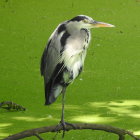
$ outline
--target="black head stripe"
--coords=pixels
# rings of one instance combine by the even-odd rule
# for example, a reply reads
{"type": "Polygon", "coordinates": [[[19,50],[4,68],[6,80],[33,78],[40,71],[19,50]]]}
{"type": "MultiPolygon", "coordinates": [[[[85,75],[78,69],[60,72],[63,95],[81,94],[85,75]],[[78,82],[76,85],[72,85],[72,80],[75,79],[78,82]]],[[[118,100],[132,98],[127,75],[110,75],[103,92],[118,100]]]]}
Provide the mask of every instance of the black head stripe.
{"type": "Polygon", "coordinates": [[[78,21],[78,22],[85,19],[89,19],[85,16],[77,16],[73,18],[69,21],[78,21]]]}

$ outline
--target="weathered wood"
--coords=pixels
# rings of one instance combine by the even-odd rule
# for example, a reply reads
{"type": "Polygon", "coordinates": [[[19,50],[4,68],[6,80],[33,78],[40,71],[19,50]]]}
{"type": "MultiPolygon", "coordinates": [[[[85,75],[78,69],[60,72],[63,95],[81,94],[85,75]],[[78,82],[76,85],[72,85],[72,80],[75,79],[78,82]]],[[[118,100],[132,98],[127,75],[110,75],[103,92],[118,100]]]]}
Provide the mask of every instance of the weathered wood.
{"type": "MultiPolygon", "coordinates": [[[[67,130],[65,131],[76,130],[88,129],[93,130],[99,130],[108,132],[113,133],[119,136],[119,140],[123,140],[125,139],[125,135],[129,135],[130,136],[136,140],[140,140],[140,138],[139,138],[136,136],[131,132],[126,130],[111,126],[107,125],[96,124],[82,123],[75,123],[71,125],[73,125],[73,126],[66,124],[65,129],[67,130]]],[[[63,127],[60,125],[61,126],[55,125],[54,126],[50,126],[38,128],[33,129],[24,131],[21,132],[7,137],[8,138],[2,139],[5,140],[16,140],[21,139],[26,137],[37,136],[38,136],[38,134],[49,132],[57,132],[63,130],[63,127]]]]}

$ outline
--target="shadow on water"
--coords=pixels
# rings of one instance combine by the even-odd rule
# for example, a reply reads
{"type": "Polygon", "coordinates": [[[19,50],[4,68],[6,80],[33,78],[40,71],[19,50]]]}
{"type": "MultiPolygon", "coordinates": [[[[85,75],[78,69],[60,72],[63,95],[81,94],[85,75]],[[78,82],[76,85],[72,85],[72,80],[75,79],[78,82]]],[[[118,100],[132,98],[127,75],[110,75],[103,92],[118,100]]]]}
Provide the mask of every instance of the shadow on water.
{"type": "MultiPolygon", "coordinates": [[[[69,122],[79,122],[105,124],[107,124],[123,128],[131,128],[128,130],[133,130],[136,135],[140,135],[140,129],[139,125],[140,121],[140,101],[138,100],[121,100],[117,101],[113,101],[95,102],[89,102],[85,104],[81,105],[65,105],[65,110],[66,114],[65,116],[65,120],[69,122]]],[[[1,119],[3,123],[0,123],[0,138],[3,138],[9,135],[9,134],[14,133],[10,130],[18,128],[18,132],[20,126],[20,131],[22,131],[28,129],[35,128],[43,126],[47,126],[58,123],[60,119],[61,108],[61,104],[55,104],[50,108],[53,112],[54,113],[49,113],[42,116],[43,112],[39,115],[30,113],[27,111],[26,113],[20,112],[6,112],[1,114],[2,119],[1,119]]],[[[46,112],[46,107],[45,110],[46,112]]]]}
{"type": "MultiPolygon", "coordinates": [[[[139,128],[140,120],[140,100],[115,100],[117,101],[113,101],[95,102],[89,102],[80,106],[74,105],[75,106],[69,105],[67,105],[66,108],[66,112],[71,112],[71,115],[67,118],[69,121],[76,122],[96,123],[109,124],[128,129],[134,131],[134,132],[136,135],[140,135],[140,126],[139,128]]],[[[58,108],[58,105],[57,107],[54,108],[58,108]]]]}
{"type": "MultiPolygon", "coordinates": [[[[125,128],[133,131],[138,135],[140,135],[140,126],[139,128],[140,120],[140,100],[115,100],[117,101],[112,101],[94,102],[89,102],[85,104],[81,105],[66,105],[65,109],[66,113],[66,118],[68,121],[77,122],[96,123],[108,124],[113,125],[119,127],[125,128]]],[[[61,105],[56,105],[52,108],[61,110],[61,105]]]]}
{"type": "MultiPolygon", "coordinates": [[[[85,116],[90,116],[90,115],[94,117],[99,115],[101,117],[106,116],[110,116],[117,117],[118,120],[118,117],[129,117],[137,119],[140,119],[140,100],[117,100],[119,101],[114,101],[96,102],[89,102],[85,104],[78,106],[80,105],[65,105],[65,110],[71,110],[76,113],[71,119],[71,120],[80,121],[79,119],[76,119],[76,114],[85,114],[85,116]]],[[[55,104],[53,107],[53,109],[57,110],[61,110],[61,104],[55,104]]],[[[86,122],[93,122],[89,120],[91,119],[87,119],[86,122]]],[[[115,121],[115,118],[114,119],[115,121]]],[[[82,120],[81,121],[82,123],[82,120]]]]}
{"type": "Polygon", "coordinates": [[[12,118],[13,120],[17,120],[29,122],[36,122],[47,121],[45,122],[49,121],[53,121],[51,120],[55,121],[53,120],[58,121],[60,120],[58,119],[54,118],[50,115],[47,116],[42,118],[36,117],[26,116],[14,117],[12,118]]]}
{"type": "Polygon", "coordinates": [[[5,137],[9,135],[9,133],[5,131],[7,127],[13,126],[12,125],[12,123],[0,123],[0,139],[5,137]]]}

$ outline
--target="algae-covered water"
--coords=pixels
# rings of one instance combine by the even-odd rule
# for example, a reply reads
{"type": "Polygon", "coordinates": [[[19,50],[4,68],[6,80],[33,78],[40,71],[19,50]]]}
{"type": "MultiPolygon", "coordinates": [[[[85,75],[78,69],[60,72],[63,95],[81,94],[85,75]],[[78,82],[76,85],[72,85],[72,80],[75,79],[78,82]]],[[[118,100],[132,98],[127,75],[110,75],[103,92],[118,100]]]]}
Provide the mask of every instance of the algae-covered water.
{"type": "MultiPolygon", "coordinates": [[[[0,139],[2,139],[10,134],[17,133],[24,130],[43,126],[47,126],[58,123],[60,119],[61,107],[61,97],[52,105],[48,107],[44,105],[44,94],[43,79],[40,75],[39,66],[40,68],[40,59],[45,46],[49,37],[52,32],[60,22],[67,20],[77,15],[82,14],[90,16],[99,21],[107,22],[115,25],[117,28],[112,28],[92,29],[92,38],[85,63],[84,71],[74,83],[67,88],[66,101],[65,120],[69,122],[84,122],[91,123],[106,124],[134,131],[136,135],[140,135],[140,27],[140,21],[139,17],[140,13],[140,0],[72,0],[68,1],[64,0],[9,0],[0,0],[0,101],[6,100],[15,102],[26,107],[28,111],[22,112],[7,111],[3,109],[0,109],[0,139]]],[[[71,131],[66,133],[65,140],[113,140],[118,139],[116,135],[96,131],[85,130],[81,131],[71,131]]],[[[45,139],[50,139],[55,135],[50,133],[41,135],[45,139]]],[[[28,140],[36,140],[36,137],[31,137],[24,139],[28,140]]],[[[61,133],[57,139],[61,139],[61,133]]],[[[132,140],[128,136],[127,140],[132,140]]]]}

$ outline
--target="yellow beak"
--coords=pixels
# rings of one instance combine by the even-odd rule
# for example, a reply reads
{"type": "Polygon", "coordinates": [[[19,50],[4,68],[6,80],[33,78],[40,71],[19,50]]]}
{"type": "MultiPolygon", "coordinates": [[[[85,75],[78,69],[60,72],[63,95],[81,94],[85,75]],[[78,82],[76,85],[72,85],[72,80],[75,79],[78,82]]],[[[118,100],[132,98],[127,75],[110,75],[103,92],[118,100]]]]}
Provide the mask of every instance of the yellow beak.
{"type": "Polygon", "coordinates": [[[95,28],[102,27],[116,27],[114,25],[107,23],[102,22],[94,21],[94,23],[92,23],[94,29],[95,26],[95,28]]]}

